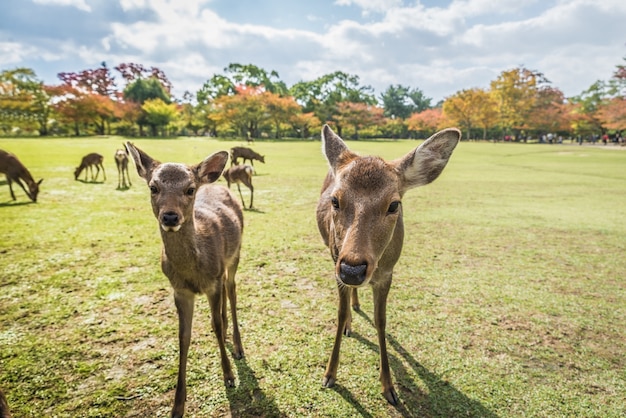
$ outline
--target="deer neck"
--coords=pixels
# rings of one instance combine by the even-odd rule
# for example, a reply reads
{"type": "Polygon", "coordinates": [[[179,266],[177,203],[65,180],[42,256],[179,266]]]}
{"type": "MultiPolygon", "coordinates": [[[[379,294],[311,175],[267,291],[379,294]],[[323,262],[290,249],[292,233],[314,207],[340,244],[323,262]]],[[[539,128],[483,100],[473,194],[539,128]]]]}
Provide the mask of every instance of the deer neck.
{"type": "Polygon", "coordinates": [[[175,265],[180,265],[189,267],[189,261],[197,259],[197,251],[198,253],[195,230],[195,225],[192,218],[183,223],[180,229],[176,232],[160,230],[164,248],[164,253],[169,261],[175,265]]]}

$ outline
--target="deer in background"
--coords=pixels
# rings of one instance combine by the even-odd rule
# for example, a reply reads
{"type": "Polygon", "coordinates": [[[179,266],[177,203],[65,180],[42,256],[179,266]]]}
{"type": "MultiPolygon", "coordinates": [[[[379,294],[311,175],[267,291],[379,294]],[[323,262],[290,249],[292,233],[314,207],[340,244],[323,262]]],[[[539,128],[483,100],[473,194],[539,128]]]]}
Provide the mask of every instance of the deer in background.
{"type": "Polygon", "coordinates": [[[39,191],[39,185],[42,183],[43,179],[41,179],[36,183],[29,171],[20,161],[15,155],[4,150],[0,150],[0,173],[5,173],[12,200],[16,200],[14,192],[12,188],[12,183],[15,182],[21,187],[29,198],[34,202],[36,202],[39,191]],[[25,187],[21,180],[25,182],[28,187],[28,191],[25,187]]]}
{"type": "Polygon", "coordinates": [[[251,165],[254,166],[253,161],[256,160],[260,161],[261,163],[265,163],[264,156],[257,153],[250,148],[242,147],[234,147],[230,149],[231,161],[231,166],[232,164],[236,165],[239,164],[238,159],[242,158],[244,164],[246,160],[250,161],[251,165]]]}
{"type": "Polygon", "coordinates": [[[337,329],[333,349],[327,365],[323,380],[323,387],[333,387],[336,381],[342,335],[350,336],[352,318],[349,304],[356,311],[360,310],[357,289],[369,284],[373,289],[374,309],[374,324],[377,331],[380,354],[380,377],[383,395],[391,405],[396,405],[399,400],[391,379],[385,338],[387,297],[391,286],[393,269],[401,253],[404,235],[402,198],[407,190],[428,184],[435,180],[445,167],[462,134],[456,129],[447,129],[436,133],[415,149],[403,157],[389,162],[375,156],[361,157],[349,150],[341,138],[326,125],[322,129],[322,148],[330,167],[324,182],[316,213],[318,227],[324,242],[329,248],[335,265],[334,276],[338,285],[339,300],[337,329]]]}
{"type": "Polygon", "coordinates": [[[118,189],[122,188],[126,189],[130,186],[132,186],[128,170],[128,157],[126,149],[117,149],[115,153],[114,157],[118,172],[118,189]],[[128,183],[126,182],[128,179],[128,183]]]}
{"type": "Polygon", "coordinates": [[[81,172],[85,169],[85,181],[87,181],[87,171],[89,170],[91,174],[91,180],[95,182],[101,169],[102,169],[104,180],[106,180],[106,176],[103,164],[103,156],[97,153],[90,153],[83,157],[79,166],[74,171],[75,180],[77,180],[81,172]],[[95,165],[97,172],[94,178],[93,169],[95,165]]]}
{"type": "Polygon", "coordinates": [[[222,173],[228,158],[228,153],[224,151],[213,154],[198,164],[190,166],[176,163],[161,163],[128,142],[126,147],[135,163],[139,176],[146,180],[150,189],[152,209],[159,224],[163,247],[161,258],[161,270],[167,276],[174,291],[174,298],[179,320],[179,368],[172,417],[183,417],[186,398],[186,367],[191,335],[195,295],[202,294],[207,296],[210,306],[212,327],[218,342],[225,385],[233,388],[235,379],[225,347],[227,323],[227,295],[230,302],[230,308],[233,325],[233,354],[236,359],[243,358],[243,353],[236,312],[236,291],[235,276],[239,262],[243,228],[243,209],[229,189],[222,186],[210,184],[216,181],[222,173]]]}
{"type": "Polygon", "coordinates": [[[250,206],[249,207],[251,210],[253,207],[253,198],[254,188],[252,184],[252,176],[254,172],[254,167],[247,165],[244,164],[240,165],[236,165],[232,166],[228,169],[223,172],[223,176],[227,182],[229,190],[232,182],[236,184],[240,195],[243,207],[245,208],[245,204],[243,196],[240,187],[240,183],[243,183],[250,190],[251,194],[250,206]]]}
{"type": "Polygon", "coordinates": [[[11,415],[9,407],[5,396],[1,389],[0,392],[0,418],[11,418],[11,415]]]}

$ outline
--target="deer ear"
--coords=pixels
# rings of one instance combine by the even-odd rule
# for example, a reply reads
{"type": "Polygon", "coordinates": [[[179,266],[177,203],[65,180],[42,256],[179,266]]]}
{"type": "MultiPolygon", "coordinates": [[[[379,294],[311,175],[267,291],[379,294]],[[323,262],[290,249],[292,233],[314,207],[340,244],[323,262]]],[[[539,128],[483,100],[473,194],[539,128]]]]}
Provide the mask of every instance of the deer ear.
{"type": "Polygon", "coordinates": [[[459,141],[462,133],[456,128],[449,128],[436,133],[429,138],[417,148],[405,156],[393,162],[397,167],[401,175],[403,192],[412,188],[429,184],[439,176],[445,167],[452,153],[459,141]]]}
{"type": "Polygon", "coordinates": [[[206,158],[199,164],[194,167],[194,170],[201,181],[209,183],[215,182],[221,175],[228,159],[228,152],[224,151],[219,151],[206,158]]]}
{"type": "Polygon", "coordinates": [[[130,154],[135,164],[139,176],[143,178],[147,181],[149,181],[152,174],[153,169],[161,163],[153,159],[147,154],[135,146],[131,142],[127,142],[125,146],[127,153],[130,154]]]}
{"type": "Polygon", "coordinates": [[[348,147],[340,137],[334,133],[328,125],[324,125],[321,136],[322,144],[322,151],[326,157],[331,169],[334,173],[339,165],[340,157],[345,151],[349,151],[348,147]]]}

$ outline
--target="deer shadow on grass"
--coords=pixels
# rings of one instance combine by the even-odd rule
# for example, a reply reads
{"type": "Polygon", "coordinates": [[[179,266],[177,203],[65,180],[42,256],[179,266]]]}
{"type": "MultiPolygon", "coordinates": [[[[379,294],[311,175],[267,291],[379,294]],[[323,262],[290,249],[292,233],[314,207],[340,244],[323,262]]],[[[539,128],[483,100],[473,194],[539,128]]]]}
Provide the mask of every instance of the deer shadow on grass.
{"type": "MultiPolygon", "coordinates": [[[[389,351],[390,366],[396,377],[395,385],[401,399],[396,409],[403,417],[454,417],[461,416],[468,417],[495,418],[499,416],[488,409],[478,401],[469,398],[447,381],[424,367],[391,335],[387,332],[386,339],[389,345],[399,354],[400,358],[389,351]],[[416,386],[409,374],[406,364],[410,366],[428,388],[430,392],[426,393],[416,386]]],[[[360,411],[362,416],[371,417],[345,388],[337,387],[337,392],[360,411]]],[[[380,355],[378,345],[368,340],[353,330],[350,336],[380,355]]],[[[373,327],[373,321],[362,311],[357,311],[358,315],[365,319],[373,327]]],[[[381,402],[385,400],[381,397],[381,402]]]]}
{"type": "Polygon", "coordinates": [[[0,207],[12,207],[23,206],[27,205],[36,204],[36,203],[29,200],[27,201],[17,201],[9,200],[4,202],[0,202],[0,207]]]}
{"type": "Polygon", "coordinates": [[[228,388],[226,391],[230,406],[230,416],[237,417],[286,417],[287,415],[281,412],[275,402],[274,397],[268,397],[260,387],[259,383],[254,371],[250,368],[245,357],[241,359],[233,361],[238,373],[239,383],[235,388],[228,388]]]}

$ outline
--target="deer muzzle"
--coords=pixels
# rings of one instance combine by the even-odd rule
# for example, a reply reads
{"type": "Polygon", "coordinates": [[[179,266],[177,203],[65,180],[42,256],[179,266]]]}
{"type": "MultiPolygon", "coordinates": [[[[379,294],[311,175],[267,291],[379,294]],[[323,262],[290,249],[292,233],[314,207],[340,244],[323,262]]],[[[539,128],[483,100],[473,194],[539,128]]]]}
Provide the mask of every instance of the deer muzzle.
{"type": "Polygon", "coordinates": [[[164,213],[160,217],[160,225],[164,231],[170,231],[175,232],[180,229],[182,224],[181,220],[182,218],[175,212],[169,211],[164,213]]]}
{"type": "Polygon", "coordinates": [[[365,263],[354,265],[341,261],[339,267],[338,277],[341,282],[346,285],[356,287],[363,285],[366,281],[367,263],[365,263]]]}

